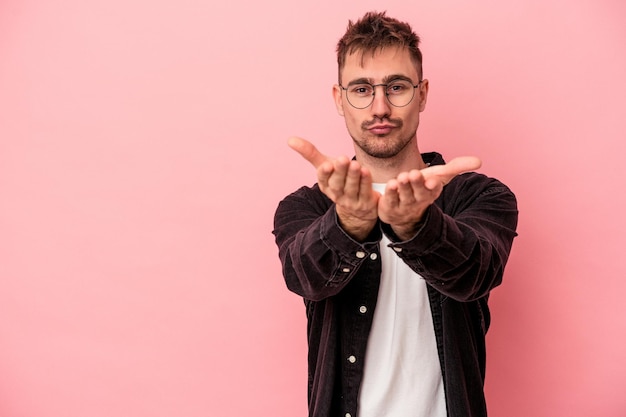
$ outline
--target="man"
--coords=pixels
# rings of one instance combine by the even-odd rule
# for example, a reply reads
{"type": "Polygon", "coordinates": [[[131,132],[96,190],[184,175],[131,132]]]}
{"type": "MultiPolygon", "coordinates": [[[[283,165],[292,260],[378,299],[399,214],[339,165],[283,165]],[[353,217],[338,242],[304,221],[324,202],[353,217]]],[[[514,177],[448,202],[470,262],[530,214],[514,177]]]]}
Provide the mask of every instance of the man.
{"type": "Polygon", "coordinates": [[[480,167],[478,158],[458,158],[445,165],[440,154],[419,152],[416,134],[420,114],[425,108],[429,84],[423,77],[418,38],[409,25],[380,13],[368,13],[355,23],[351,22],[337,46],[339,81],[332,89],[338,113],[343,116],[354,145],[355,158],[327,158],[305,139],[291,137],[289,145],[317,168],[318,183],[313,188],[303,187],[283,200],[276,211],[274,231],[287,287],[304,298],[308,320],[309,368],[309,415],[313,417],[441,417],[487,416],[483,388],[485,369],[485,334],[491,322],[487,303],[490,290],[500,284],[517,226],[517,208],[514,194],[501,182],[470,171],[480,167]]]}

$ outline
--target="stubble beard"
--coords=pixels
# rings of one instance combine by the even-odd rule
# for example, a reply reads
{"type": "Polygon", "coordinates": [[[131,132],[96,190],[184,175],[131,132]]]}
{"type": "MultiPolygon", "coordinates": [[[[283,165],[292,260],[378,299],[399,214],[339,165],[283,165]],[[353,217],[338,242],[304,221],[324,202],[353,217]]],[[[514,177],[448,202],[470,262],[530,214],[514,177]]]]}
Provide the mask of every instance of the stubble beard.
{"type": "Polygon", "coordinates": [[[367,122],[363,122],[361,126],[361,132],[362,136],[358,138],[353,135],[351,136],[356,146],[360,149],[367,155],[373,158],[382,159],[389,159],[394,157],[401,153],[409,144],[414,135],[407,137],[400,136],[403,125],[402,119],[388,119],[389,123],[395,126],[393,131],[388,135],[374,135],[368,130],[369,126],[373,125],[376,121],[367,122]]]}

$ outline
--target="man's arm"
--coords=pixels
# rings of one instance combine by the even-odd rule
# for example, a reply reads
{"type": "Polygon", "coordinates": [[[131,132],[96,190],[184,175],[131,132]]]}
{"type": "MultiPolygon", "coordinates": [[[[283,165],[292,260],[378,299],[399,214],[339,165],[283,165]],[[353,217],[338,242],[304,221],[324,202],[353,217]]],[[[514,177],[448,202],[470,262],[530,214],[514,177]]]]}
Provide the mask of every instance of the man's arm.
{"type": "Polygon", "coordinates": [[[477,173],[469,173],[457,177],[446,186],[439,200],[428,208],[418,231],[410,239],[404,239],[396,234],[390,226],[384,225],[382,230],[395,241],[392,245],[399,256],[431,285],[439,291],[459,301],[468,301],[482,297],[501,282],[503,273],[516,232],[518,213],[516,199],[508,187],[496,180],[477,173]]]}
{"type": "Polygon", "coordinates": [[[379,226],[375,226],[362,243],[356,240],[340,227],[334,204],[316,187],[311,188],[303,187],[280,202],[275,214],[273,231],[279,250],[285,281],[290,290],[308,300],[317,301],[336,295],[345,287],[369,258],[364,255],[374,250],[382,236],[379,226]]]}
{"type": "Polygon", "coordinates": [[[351,161],[346,157],[330,158],[322,154],[308,141],[298,138],[290,138],[289,145],[317,169],[318,185],[312,189],[304,187],[281,201],[275,215],[274,231],[285,278],[288,288],[306,299],[316,301],[338,294],[366,260],[365,254],[374,249],[382,236],[378,223],[376,211],[379,194],[372,189],[371,174],[356,161],[351,161]]]}

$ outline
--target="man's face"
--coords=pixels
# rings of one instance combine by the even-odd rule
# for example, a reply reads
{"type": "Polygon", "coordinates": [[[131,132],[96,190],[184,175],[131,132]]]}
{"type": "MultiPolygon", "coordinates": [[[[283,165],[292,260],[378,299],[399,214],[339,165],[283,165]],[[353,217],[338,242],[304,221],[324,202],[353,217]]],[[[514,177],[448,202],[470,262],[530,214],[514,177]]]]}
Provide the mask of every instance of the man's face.
{"type": "MultiPolygon", "coordinates": [[[[362,152],[372,157],[385,159],[394,157],[410,146],[416,146],[416,133],[419,123],[419,114],[425,107],[428,89],[428,81],[424,80],[416,89],[412,101],[404,107],[396,107],[390,104],[385,93],[385,87],[375,87],[375,95],[372,103],[367,108],[357,109],[348,102],[346,93],[339,85],[334,86],[333,93],[338,113],[344,117],[348,131],[354,142],[357,156],[362,152]]],[[[359,51],[347,56],[341,77],[342,86],[348,88],[358,83],[366,82],[372,85],[389,83],[399,78],[408,79],[412,85],[418,84],[419,80],[417,69],[407,49],[394,47],[376,51],[373,56],[369,51],[362,55],[359,51]]]]}

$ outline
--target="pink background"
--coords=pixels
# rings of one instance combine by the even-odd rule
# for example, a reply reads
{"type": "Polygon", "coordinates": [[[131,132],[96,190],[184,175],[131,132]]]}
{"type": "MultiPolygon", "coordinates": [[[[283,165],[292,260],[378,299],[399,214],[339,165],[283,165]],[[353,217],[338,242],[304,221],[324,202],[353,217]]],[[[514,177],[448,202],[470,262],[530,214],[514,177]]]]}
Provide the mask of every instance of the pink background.
{"type": "Polygon", "coordinates": [[[304,416],[306,412],[305,313],[300,299],[285,289],[271,232],[274,208],[282,197],[300,185],[314,183],[314,171],[285,145],[290,134],[307,137],[329,154],[351,154],[351,146],[329,94],[336,77],[334,47],[348,20],[375,8],[410,21],[423,39],[424,67],[432,88],[419,133],[422,151],[439,150],[448,158],[471,153],[484,159],[483,172],[505,181],[517,193],[521,213],[519,231],[503,286],[492,293],[493,325],[488,337],[489,360],[486,388],[492,417],[626,416],[626,319],[625,210],[623,157],[626,137],[626,6],[622,0],[406,1],[271,1],[1,0],[0,5],[0,417],[304,416]]]}

